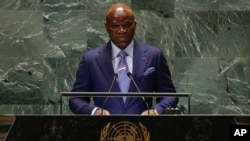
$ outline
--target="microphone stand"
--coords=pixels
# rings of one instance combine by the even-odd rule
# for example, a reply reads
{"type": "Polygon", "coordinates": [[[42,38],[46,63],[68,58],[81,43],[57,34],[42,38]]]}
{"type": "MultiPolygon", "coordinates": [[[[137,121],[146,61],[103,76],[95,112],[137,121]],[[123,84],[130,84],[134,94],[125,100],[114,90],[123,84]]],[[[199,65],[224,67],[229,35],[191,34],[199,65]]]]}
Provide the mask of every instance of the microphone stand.
{"type": "MultiPolygon", "coordinates": [[[[138,86],[134,80],[131,73],[129,71],[127,74],[128,76],[131,80],[139,93],[141,93],[141,92],[138,86]]],[[[148,115],[150,115],[150,113],[149,109],[150,109],[148,104],[143,95],[142,98],[147,107],[148,111],[148,115]]]]}
{"type": "MultiPolygon", "coordinates": [[[[118,75],[119,74],[115,73],[113,79],[113,80],[110,87],[108,92],[111,92],[112,89],[115,81],[117,79],[118,75]]],[[[101,108],[101,115],[103,115],[103,109],[106,104],[109,97],[108,95],[105,99],[101,108]]]]}

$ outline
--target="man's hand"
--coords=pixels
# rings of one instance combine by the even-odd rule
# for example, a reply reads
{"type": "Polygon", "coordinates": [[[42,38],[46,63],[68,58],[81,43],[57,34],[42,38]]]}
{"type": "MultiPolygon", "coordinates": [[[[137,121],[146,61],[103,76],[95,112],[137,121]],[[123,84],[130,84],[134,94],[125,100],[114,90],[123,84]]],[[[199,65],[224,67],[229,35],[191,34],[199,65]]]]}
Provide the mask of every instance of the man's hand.
{"type": "Polygon", "coordinates": [[[144,111],[141,115],[159,115],[159,114],[156,109],[152,109],[144,111]]]}
{"type": "Polygon", "coordinates": [[[109,111],[104,109],[97,109],[94,114],[95,115],[110,115],[109,111]]]}

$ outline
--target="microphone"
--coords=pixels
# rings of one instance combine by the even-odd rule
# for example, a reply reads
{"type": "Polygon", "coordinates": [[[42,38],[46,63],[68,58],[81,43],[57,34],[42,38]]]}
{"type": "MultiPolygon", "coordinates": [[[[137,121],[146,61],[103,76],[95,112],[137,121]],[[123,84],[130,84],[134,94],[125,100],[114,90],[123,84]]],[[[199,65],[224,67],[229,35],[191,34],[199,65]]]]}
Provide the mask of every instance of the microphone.
{"type": "MultiPolygon", "coordinates": [[[[116,80],[118,76],[118,75],[119,74],[115,73],[110,87],[108,92],[112,92],[111,91],[116,80]]],[[[107,95],[106,97],[101,108],[101,115],[103,115],[103,109],[106,104],[109,97],[107,95]]]]}
{"type": "MultiPolygon", "coordinates": [[[[133,78],[132,74],[129,72],[128,71],[127,75],[131,80],[134,85],[139,93],[141,93],[141,91],[136,83],[133,78]]],[[[148,104],[143,95],[142,98],[147,107],[148,111],[148,115],[150,115],[149,109],[150,109],[148,104]]]]}

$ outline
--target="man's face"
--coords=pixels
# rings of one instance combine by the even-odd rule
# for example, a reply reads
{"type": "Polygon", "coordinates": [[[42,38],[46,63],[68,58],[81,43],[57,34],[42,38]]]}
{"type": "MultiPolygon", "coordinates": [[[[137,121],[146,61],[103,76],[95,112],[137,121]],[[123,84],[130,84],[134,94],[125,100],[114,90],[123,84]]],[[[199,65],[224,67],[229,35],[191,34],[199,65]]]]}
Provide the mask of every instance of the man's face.
{"type": "Polygon", "coordinates": [[[105,26],[110,38],[115,45],[117,46],[121,49],[125,49],[130,42],[132,41],[134,34],[136,26],[136,23],[132,14],[121,7],[119,7],[115,9],[107,15],[105,26]]]}

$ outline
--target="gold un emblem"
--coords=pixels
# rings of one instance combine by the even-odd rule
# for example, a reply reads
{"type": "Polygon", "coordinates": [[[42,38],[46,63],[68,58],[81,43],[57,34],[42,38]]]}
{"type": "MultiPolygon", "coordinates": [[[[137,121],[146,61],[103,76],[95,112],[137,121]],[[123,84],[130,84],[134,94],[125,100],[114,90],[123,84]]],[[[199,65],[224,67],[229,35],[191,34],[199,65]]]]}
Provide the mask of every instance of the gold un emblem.
{"type": "Polygon", "coordinates": [[[110,121],[106,126],[105,126],[101,132],[100,139],[100,141],[150,141],[150,134],[142,123],[138,122],[138,125],[135,124],[131,122],[126,121],[122,121],[112,125],[110,121]]]}

